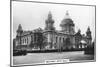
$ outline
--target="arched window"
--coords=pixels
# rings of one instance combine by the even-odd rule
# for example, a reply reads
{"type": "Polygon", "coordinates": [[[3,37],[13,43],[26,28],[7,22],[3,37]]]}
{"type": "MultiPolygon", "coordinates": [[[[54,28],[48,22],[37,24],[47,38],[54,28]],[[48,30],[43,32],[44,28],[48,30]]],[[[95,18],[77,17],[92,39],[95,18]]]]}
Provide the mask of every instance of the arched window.
{"type": "Polygon", "coordinates": [[[63,37],[63,41],[64,43],[64,39],[63,37]]]}
{"type": "Polygon", "coordinates": [[[26,37],[25,39],[25,44],[26,42],[26,37]]]}
{"type": "Polygon", "coordinates": [[[24,43],[24,37],[23,39],[23,45],[24,43]]]}
{"type": "Polygon", "coordinates": [[[28,36],[27,38],[27,45],[28,43],[28,36]]]}
{"type": "Polygon", "coordinates": [[[61,37],[59,37],[59,41],[61,44],[61,37]]]}
{"type": "Polygon", "coordinates": [[[56,42],[57,44],[57,39],[58,39],[56,36],[56,42]]]}

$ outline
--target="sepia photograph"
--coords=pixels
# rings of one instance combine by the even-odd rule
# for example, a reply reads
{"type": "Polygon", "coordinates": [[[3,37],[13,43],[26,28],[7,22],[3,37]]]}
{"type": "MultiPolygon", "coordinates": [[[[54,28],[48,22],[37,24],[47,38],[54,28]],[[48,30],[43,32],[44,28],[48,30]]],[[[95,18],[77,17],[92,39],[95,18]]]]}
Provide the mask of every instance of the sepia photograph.
{"type": "Polygon", "coordinates": [[[96,16],[96,6],[94,5],[86,5],[76,4],[58,3],[46,2],[28,1],[22,1],[12,0],[11,3],[11,26],[11,66],[22,66],[35,65],[56,64],[63,63],[68,64],[66,63],[87,62],[95,62],[96,60],[96,16]]]}

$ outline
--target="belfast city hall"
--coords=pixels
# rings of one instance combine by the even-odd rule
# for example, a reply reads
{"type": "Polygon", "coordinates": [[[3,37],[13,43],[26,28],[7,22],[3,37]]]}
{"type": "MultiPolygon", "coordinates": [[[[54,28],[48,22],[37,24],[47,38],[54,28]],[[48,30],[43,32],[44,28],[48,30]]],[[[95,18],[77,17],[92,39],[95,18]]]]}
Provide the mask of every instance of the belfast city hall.
{"type": "Polygon", "coordinates": [[[50,50],[59,49],[66,50],[64,49],[79,48],[84,48],[88,45],[91,45],[92,39],[90,27],[88,27],[86,32],[84,36],[84,34],[81,34],[81,30],[79,28],[78,32],[75,32],[75,25],[74,21],[69,16],[68,10],[65,15],[67,16],[63,19],[62,20],[59,26],[61,27],[61,30],[56,30],[56,27],[54,25],[55,22],[53,18],[52,17],[52,13],[50,12],[49,11],[48,16],[45,21],[45,28],[43,29],[39,27],[39,28],[29,31],[27,30],[28,31],[23,30],[23,28],[21,24],[19,24],[18,29],[16,30],[17,36],[16,34],[16,38],[13,39],[13,48],[16,49],[35,50],[35,49],[38,50],[50,50]]]}

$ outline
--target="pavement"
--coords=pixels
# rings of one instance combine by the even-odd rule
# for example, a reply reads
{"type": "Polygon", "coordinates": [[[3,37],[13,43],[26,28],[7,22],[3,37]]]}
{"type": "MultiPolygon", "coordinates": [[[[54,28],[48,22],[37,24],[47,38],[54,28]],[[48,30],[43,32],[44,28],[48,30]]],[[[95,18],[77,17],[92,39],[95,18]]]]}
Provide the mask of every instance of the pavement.
{"type": "Polygon", "coordinates": [[[69,59],[69,61],[80,61],[89,60],[93,60],[94,59],[94,55],[86,55],[85,56],[84,51],[76,51],[72,52],[61,52],[47,53],[28,53],[27,55],[23,56],[14,56],[13,59],[13,65],[27,64],[31,64],[44,63],[46,59],[47,60],[52,60],[65,59],[69,59]]]}

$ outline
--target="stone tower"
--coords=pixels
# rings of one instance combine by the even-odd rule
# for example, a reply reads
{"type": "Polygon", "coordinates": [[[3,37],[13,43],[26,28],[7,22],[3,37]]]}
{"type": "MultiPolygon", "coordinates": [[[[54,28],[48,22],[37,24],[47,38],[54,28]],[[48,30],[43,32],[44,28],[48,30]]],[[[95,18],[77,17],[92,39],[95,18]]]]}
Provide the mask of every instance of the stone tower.
{"type": "Polygon", "coordinates": [[[91,45],[92,39],[90,28],[89,26],[87,29],[86,36],[87,40],[87,44],[90,45],[91,45]]]}
{"type": "Polygon", "coordinates": [[[52,19],[52,15],[50,11],[48,15],[48,16],[45,22],[46,25],[44,35],[46,36],[47,44],[48,44],[47,48],[52,49],[53,47],[53,42],[55,29],[54,24],[54,20],[52,19]]]}
{"type": "Polygon", "coordinates": [[[81,40],[82,40],[81,30],[79,29],[77,33],[75,35],[75,45],[78,49],[79,48],[81,40]]]}
{"type": "Polygon", "coordinates": [[[22,28],[21,24],[19,24],[18,28],[16,32],[17,32],[17,36],[20,36],[23,31],[22,28]]]}
{"type": "Polygon", "coordinates": [[[48,17],[45,22],[46,22],[46,25],[45,30],[50,30],[48,31],[52,30],[55,30],[54,25],[53,27],[54,21],[52,18],[52,16],[51,12],[49,12],[48,17]]]}
{"type": "Polygon", "coordinates": [[[17,44],[15,45],[21,45],[21,35],[23,32],[23,30],[21,24],[19,24],[18,28],[16,32],[17,32],[16,41],[17,39],[17,44]]]}

